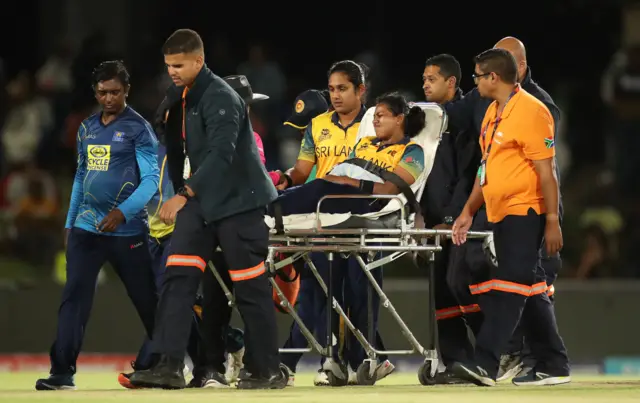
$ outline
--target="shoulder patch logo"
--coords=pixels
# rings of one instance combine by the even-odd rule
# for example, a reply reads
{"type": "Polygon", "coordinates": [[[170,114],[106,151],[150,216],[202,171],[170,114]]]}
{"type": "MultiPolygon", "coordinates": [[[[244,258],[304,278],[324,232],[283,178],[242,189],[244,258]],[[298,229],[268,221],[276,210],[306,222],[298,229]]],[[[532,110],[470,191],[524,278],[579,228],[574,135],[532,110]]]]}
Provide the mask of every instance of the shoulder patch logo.
{"type": "Polygon", "coordinates": [[[117,142],[124,142],[124,139],[125,135],[123,132],[117,131],[113,134],[112,141],[117,142]]]}
{"type": "Polygon", "coordinates": [[[547,149],[553,148],[555,144],[555,142],[554,138],[550,137],[548,137],[544,139],[545,145],[547,149]]]}

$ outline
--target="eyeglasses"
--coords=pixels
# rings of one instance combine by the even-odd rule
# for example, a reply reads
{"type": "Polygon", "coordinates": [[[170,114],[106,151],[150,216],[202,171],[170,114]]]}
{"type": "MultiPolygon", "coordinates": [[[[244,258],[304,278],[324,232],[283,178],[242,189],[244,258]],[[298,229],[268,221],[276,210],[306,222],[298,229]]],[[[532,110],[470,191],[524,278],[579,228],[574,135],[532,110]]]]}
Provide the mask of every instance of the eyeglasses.
{"type": "Polygon", "coordinates": [[[492,72],[487,72],[489,73],[479,74],[475,74],[475,72],[472,76],[473,79],[475,84],[479,83],[478,82],[481,77],[488,76],[492,74],[492,72]]]}

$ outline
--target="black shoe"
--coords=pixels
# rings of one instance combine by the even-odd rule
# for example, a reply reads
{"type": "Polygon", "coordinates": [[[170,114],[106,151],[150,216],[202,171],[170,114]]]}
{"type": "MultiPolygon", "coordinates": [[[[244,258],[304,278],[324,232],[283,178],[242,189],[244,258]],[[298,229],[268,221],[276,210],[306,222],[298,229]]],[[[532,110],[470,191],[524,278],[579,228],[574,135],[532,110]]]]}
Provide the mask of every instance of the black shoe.
{"type": "Polygon", "coordinates": [[[187,386],[187,388],[228,388],[229,384],[221,373],[213,370],[194,371],[194,376],[187,386]]]}
{"type": "Polygon", "coordinates": [[[468,384],[469,382],[457,376],[452,370],[446,369],[445,371],[436,373],[435,378],[435,385],[447,385],[464,384],[468,384]]]}
{"type": "Polygon", "coordinates": [[[481,367],[474,364],[464,364],[457,362],[453,364],[452,369],[453,373],[460,378],[468,381],[478,386],[495,386],[496,382],[488,373],[485,369],[481,367]]]}
{"type": "Polygon", "coordinates": [[[71,375],[50,375],[48,378],[38,379],[35,385],[35,389],[40,391],[49,390],[75,390],[74,377],[71,375]]]}
{"type": "Polygon", "coordinates": [[[166,357],[162,358],[158,365],[148,370],[136,371],[130,375],[129,380],[132,386],[137,387],[153,388],[172,389],[182,389],[186,387],[183,371],[183,361],[166,357]]]}
{"type": "Polygon", "coordinates": [[[276,374],[269,377],[254,377],[250,372],[246,371],[241,372],[237,386],[238,389],[283,389],[287,386],[288,378],[281,369],[276,374]]]}

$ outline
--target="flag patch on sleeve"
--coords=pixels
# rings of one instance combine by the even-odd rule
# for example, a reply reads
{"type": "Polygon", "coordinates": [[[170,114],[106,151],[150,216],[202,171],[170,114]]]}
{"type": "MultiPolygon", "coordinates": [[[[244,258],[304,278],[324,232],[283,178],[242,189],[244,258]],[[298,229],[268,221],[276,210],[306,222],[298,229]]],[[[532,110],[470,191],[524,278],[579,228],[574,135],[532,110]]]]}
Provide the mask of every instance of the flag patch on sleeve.
{"type": "Polygon", "coordinates": [[[554,138],[550,137],[544,139],[546,148],[550,149],[550,148],[554,147],[555,143],[555,142],[554,138]]]}

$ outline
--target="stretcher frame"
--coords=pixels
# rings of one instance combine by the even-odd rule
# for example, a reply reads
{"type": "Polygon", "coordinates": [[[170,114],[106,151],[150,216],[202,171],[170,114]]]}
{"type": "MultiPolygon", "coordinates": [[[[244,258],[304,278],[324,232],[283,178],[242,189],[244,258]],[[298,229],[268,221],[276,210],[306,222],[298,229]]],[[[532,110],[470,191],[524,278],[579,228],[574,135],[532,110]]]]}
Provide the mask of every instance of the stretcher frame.
{"type": "MultiPolygon", "coordinates": [[[[345,386],[348,382],[348,370],[343,363],[333,362],[333,351],[332,310],[327,308],[327,333],[326,346],[322,345],[305,325],[274,279],[276,272],[298,260],[303,259],[327,297],[327,304],[336,312],[364,349],[367,357],[356,371],[358,385],[375,385],[376,379],[377,356],[382,355],[405,355],[418,354],[425,358],[418,372],[419,382],[424,385],[434,385],[439,363],[436,316],[435,311],[435,286],[434,273],[435,253],[442,251],[441,241],[451,238],[452,230],[415,229],[416,213],[407,214],[407,201],[403,195],[394,195],[327,195],[320,199],[317,205],[313,227],[305,229],[283,229],[280,234],[272,230],[268,252],[265,263],[272,286],[280,301],[280,305],[298,325],[310,347],[299,349],[280,349],[280,353],[299,353],[316,352],[326,358],[322,369],[326,373],[330,386],[345,386]],[[375,329],[369,325],[366,338],[354,325],[333,295],[332,282],[333,261],[335,254],[351,256],[355,258],[368,280],[368,303],[369,323],[373,322],[372,288],[379,295],[381,306],[387,309],[413,348],[406,350],[377,350],[369,340],[375,340],[375,329]],[[423,254],[428,264],[429,292],[429,341],[426,348],[418,341],[370,272],[407,254],[423,254]],[[387,199],[391,202],[398,201],[400,208],[386,212],[389,217],[394,213],[396,218],[394,225],[381,228],[345,228],[344,222],[332,227],[322,227],[320,209],[323,201],[337,198],[387,199]],[[328,286],[324,281],[309,255],[313,252],[326,252],[329,261],[328,286]],[[292,254],[280,261],[275,261],[276,252],[292,254]],[[383,252],[383,258],[374,257],[378,252],[383,252]],[[360,255],[367,254],[367,263],[360,255]]],[[[425,110],[436,110],[442,115],[439,119],[438,136],[442,135],[448,124],[446,113],[439,105],[432,103],[416,103],[425,110]]],[[[372,127],[373,108],[369,109],[363,118],[357,138],[365,136],[372,127]]],[[[425,172],[412,187],[417,200],[421,198],[431,166],[425,172]]],[[[233,294],[225,284],[210,261],[209,265],[229,301],[230,306],[234,306],[233,294]]],[[[467,238],[485,240],[492,236],[492,232],[469,232],[467,238]]],[[[435,148],[431,147],[431,154],[435,158],[435,148]]],[[[385,215],[377,215],[376,219],[385,215]]]]}
{"type": "MultiPolygon", "coordinates": [[[[271,283],[279,298],[281,307],[290,314],[311,346],[304,349],[280,349],[280,353],[302,353],[315,351],[326,358],[323,369],[328,375],[329,384],[333,386],[347,385],[348,377],[346,366],[333,360],[332,325],[332,311],[327,309],[327,340],[324,348],[304,324],[273,278],[275,272],[301,258],[306,262],[311,272],[327,297],[327,304],[343,319],[345,324],[365,350],[367,358],[358,368],[356,372],[359,385],[373,385],[376,381],[377,356],[382,355],[409,355],[417,353],[425,358],[418,374],[421,384],[432,384],[439,365],[436,315],[435,317],[435,292],[434,269],[435,253],[442,251],[441,240],[451,237],[452,230],[416,229],[411,224],[415,215],[405,218],[405,209],[400,209],[399,228],[379,229],[367,228],[345,229],[316,228],[305,230],[286,230],[284,234],[271,236],[268,256],[266,261],[268,270],[272,274],[271,283]],[[336,253],[353,256],[369,281],[368,294],[369,323],[373,323],[372,288],[378,294],[381,306],[387,309],[412,347],[406,350],[378,350],[372,344],[376,329],[369,325],[367,336],[357,329],[333,296],[332,283],[333,260],[336,253]],[[396,260],[406,253],[426,253],[429,279],[429,304],[428,323],[430,331],[429,340],[426,348],[416,339],[370,271],[396,260]],[[309,255],[312,251],[327,253],[329,262],[328,284],[323,280],[309,255]],[[294,254],[277,263],[274,258],[276,252],[294,254]],[[378,259],[374,256],[379,252],[389,252],[378,259]],[[361,257],[366,252],[368,263],[361,257]]],[[[320,205],[325,199],[340,198],[399,199],[394,195],[326,195],[319,201],[316,213],[316,223],[320,223],[320,205]]],[[[469,239],[487,238],[489,232],[468,232],[469,239]]]]}
{"type": "MultiPolygon", "coordinates": [[[[365,350],[367,358],[356,370],[358,385],[375,385],[376,379],[377,356],[382,355],[405,355],[418,354],[425,359],[418,372],[420,384],[427,385],[434,384],[439,362],[435,297],[434,262],[436,253],[442,251],[441,240],[451,238],[452,230],[414,229],[411,224],[414,214],[405,218],[405,209],[400,209],[399,228],[375,229],[371,228],[339,229],[317,227],[305,230],[297,229],[285,230],[283,234],[271,235],[266,262],[270,282],[280,301],[280,305],[298,325],[310,347],[297,349],[280,349],[280,353],[300,353],[315,352],[325,357],[324,367],[330,386],[345,386],[348,381],[348,370],[344,364],[335,362],[333,358],[332,312],[327,308],[327,338],[325,347],[319,342],[297,314],[294,307],[281,290],[274,278],[277,271],[299,259],[303,259],[327,297],[327,304],[343,319],[345,324],[365,350]],[[368,279],[368,301],[369,323],[373,323],[372,288],[379,295],[381,306],[388,310],[412,348],[403,350],[377,350],[369,340],[375,340],[375,329],[369,325],[367,337],[357,329],[333,295],[332,280],[334,254],[343,254],[354,257],[368,279]],[[396,260],[408,253],[424,253],[428,264],[429,292],[428,325],[430,332],[426,348],[418,341],[373,276],[370,271],[396,260]],[[325,252],[329,261],[328,286],[309,256],[311,252],[325,252]],[[276,251],[292,255],[280,261],[275,260],[276,251]],[[376,259],[377,252],[388,252],[389,254],[376,259]],[[359,254],[368,253],[367,262],[359,254]]],[[[316,213],[316,223],[320,224],[320,205],[325,200],[335,198],[398,199],[396,195],[326,195],[319,201],[316,213]]],[[[211,262],[209,266],[229,301],[230,306],[235,306],[234,297],[211,262]]],[[[472,239],[486,239],[492,232],[469,232],[467,238],[472,239]]]]}

